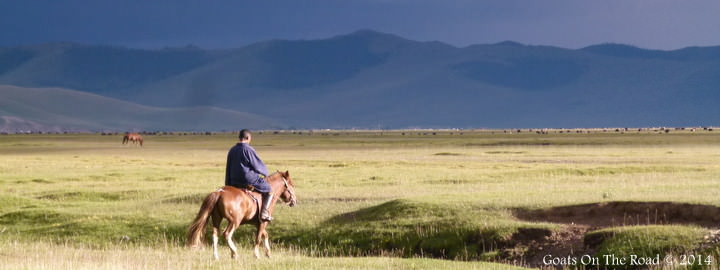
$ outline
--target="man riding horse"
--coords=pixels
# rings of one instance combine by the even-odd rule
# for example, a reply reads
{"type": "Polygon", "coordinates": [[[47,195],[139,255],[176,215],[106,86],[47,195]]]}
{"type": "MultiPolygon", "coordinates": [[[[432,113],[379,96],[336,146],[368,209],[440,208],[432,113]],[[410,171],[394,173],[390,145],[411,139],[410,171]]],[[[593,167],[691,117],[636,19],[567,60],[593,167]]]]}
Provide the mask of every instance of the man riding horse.
{"type": "Polygon", "coordinates": [[[271,203],[273,197],[270,185],[265,181],[264,177],[268,176],[268,171],[265,165],[256,152],[254,148],[250,146],[252,135],[249,130],[244,129],[239,132],[239,142],[229,150],[227,158],[225,185],[240,188],[246,188],[251,189],[262,194],[262,208],[260,216],[261,220],[266,221],[270,221],[273,219],[270,215],[268,208],[271,203]]]}

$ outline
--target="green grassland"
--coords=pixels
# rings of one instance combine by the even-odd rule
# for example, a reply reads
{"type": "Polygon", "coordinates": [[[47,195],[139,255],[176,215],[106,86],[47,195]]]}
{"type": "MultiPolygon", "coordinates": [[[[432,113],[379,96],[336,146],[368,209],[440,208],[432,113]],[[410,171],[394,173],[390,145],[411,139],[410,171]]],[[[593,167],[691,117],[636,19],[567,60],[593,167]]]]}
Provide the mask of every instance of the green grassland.
{"type": "MultiPolygon", "coordinates": [[[[520,218],[515,213],[586,204],[618,202],[668,202],[715,207],[720,206],[720,131],[674,131],[670,132],[596,130],[586,133],[552,131],[548,134],[498,131],[374,131],[256,132],[252,143],[271,170],[289,170],[296,186],[299,203],[295,208],[279,205],[269,231],[277,257],[269,259],[250,259],[251,226],[243,226],[236,234],[242,255],[236,264],[257,268],[398,268],[405,269],[450,268],[503,269],[524,263],[534,244],[575,225],[520,218]]],[[[185,230],[194,217],[204,196],[223,184],[226,152],[236,141],[235,134],[146,136],[144,148],[121,145],[121,136],[103,136],[96,134],[74,134],[66,135],[0,135],[0,258],[14,268],[224,268],[229,262],[229,251],[223,243],[220,262],[212,262],[210,250],[193,251],[182,247],[185,230]]],[[[640,254],[698,252],[717,254],[715,245],[706,240],[713,237],[716,212],[696,213],[679,224],[639,224],[652,215],[621,220],[614,226],[587,226],[586,238],[597,239],[591,254],[640,254]]]]}

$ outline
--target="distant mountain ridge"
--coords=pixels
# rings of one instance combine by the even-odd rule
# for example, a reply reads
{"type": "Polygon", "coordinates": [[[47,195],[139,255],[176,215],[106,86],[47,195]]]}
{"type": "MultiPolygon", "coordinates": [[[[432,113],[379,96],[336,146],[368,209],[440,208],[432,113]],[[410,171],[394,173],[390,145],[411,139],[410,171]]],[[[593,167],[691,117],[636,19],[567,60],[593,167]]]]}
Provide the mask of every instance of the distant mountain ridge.
{"type": "Polygon", "coordinates": [[[0,85],[0,132],[59,131],[204,131],[237,130],[244,128],[262,129],[271,128],[285,128],[283,124],[269,118],[254,114],[233,111],[211,107],[167,108],[151,107],[77,91],[57,88],[26,88],[0,85]]]}
{"type": "Polygon", "coordinates": [[[364,30],[345,35],[316,40],[271,40],[236,49],[204,50],[192,47],[154,50],[129,49],[120,47],[61,44],[7,48],[0,48],[0,83],[25,87],[58,87],[83,91],[150,106],[173,107],[215,106],[235,111],[250,112],[299,128],[351,128],[460,127],[567,127],[720,125],[720,47],[691,47],[671,51],[649,50],[618,44],[601,44],[575,50],[548,46],[530,46],[510,41],[459,48],[440,42],[419,42],[384,33],[364,30]]]}

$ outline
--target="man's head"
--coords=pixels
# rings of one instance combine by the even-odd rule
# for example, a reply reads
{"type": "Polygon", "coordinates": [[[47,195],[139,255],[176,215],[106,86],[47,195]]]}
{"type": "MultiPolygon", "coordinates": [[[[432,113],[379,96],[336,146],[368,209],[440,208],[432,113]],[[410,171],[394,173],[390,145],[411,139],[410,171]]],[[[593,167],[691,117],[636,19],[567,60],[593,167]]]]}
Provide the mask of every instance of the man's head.
{"type": "Polygon", "coordinates": [[[241,142],[245,142],[248,143],[251,141],[252,137],[250,130],[246,129],[244,129],[239,132],[239,139],[241,142]]]}

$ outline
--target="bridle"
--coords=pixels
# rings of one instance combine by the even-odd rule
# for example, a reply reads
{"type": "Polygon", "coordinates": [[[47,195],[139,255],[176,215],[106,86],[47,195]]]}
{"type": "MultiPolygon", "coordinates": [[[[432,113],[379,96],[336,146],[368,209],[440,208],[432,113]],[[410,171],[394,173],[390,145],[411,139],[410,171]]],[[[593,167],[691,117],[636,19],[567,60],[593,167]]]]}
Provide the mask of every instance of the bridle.
{"type": "Polygon", "coordinates": [[[294,192],[294,188],[291,187],[288,182],[286,178],[281,174],[280,175],[282,180],[283,180],[286,191],[288,191],[290,194],[290,200],[293,204],[296,203],[296,197],[294,192]]]}

